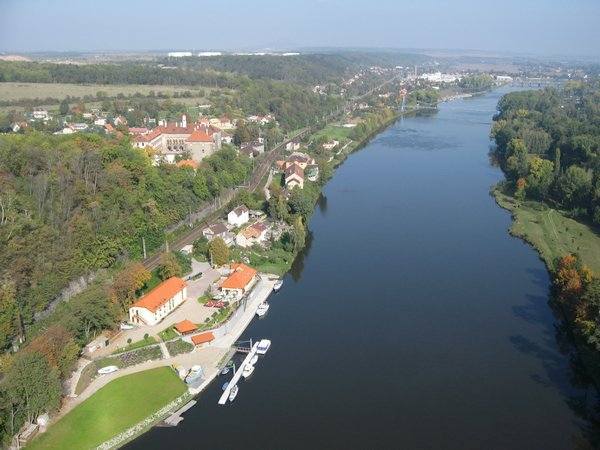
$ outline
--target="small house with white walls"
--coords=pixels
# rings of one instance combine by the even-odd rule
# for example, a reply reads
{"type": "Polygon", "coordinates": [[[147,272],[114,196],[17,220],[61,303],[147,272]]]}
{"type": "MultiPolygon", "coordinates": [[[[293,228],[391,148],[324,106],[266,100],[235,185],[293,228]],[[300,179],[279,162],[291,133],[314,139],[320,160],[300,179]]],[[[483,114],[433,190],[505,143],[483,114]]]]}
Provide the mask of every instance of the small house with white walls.
{"type": "Polygon", "coordinates": [[[249,212],[248,208],[244,205],[240,205],[228,213],[228,223],[233,226],[238,227],[243,225],[249,221],[249,212]]]}

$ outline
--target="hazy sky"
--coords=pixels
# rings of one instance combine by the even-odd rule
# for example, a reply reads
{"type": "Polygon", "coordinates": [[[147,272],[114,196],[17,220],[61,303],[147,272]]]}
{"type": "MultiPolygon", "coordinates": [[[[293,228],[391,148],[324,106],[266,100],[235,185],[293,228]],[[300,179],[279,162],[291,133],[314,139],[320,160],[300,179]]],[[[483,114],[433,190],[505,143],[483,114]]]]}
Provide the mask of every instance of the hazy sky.
{"type": "Polygon", "coordinates": [[[0,50],[9,51],[127,50],[162,49],[210,49],[287,48],[308,46],[473,49],[527,53],[600,56],[600,0],[273,0],[183,0],[173,1],[133,0],[0,0],[0,50]]]}

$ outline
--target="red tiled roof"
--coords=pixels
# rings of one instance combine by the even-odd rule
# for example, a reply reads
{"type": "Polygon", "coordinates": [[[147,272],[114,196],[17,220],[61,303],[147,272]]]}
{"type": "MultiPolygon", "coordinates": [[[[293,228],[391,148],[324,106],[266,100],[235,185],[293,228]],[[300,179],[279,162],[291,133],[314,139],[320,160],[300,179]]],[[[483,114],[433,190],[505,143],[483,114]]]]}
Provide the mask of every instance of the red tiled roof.
{"type": "Polygon", "coordinates": [[[191,135],[186,139],[190,142],[213,142],[213,140],[211,136],[205,132],[200,130],[196,130],[191,133],[191,135]]]}
{"type": "Polygon", "coordinates": [[[211,332],[206,332],[196,335],[192,336],[191,339],[194,345],[197,345],[213,341],[215,339],[213,333],[211,332]]]}
{"type": "Polygon", "coordinates": [[[180,322],[175,325],[175,329],[180,333],[182,334],[186,334],[194,331],[197,330],[197,326],[189,320],[188,321],[187,319],[180,322]]]}
{"type": "Polygon", "coordinates": [[[186,286],[186,283],[181,279],[177,277],[171,277],[157,286],[133,304],[132,307],[137,307],[144,308],[152,312],[154,312],[161,306],[166,303],[186,286]]]}
{"type": "Polygon", "coordinates": [[[251,281],[257,274],[256,270],[244,264],[240,263],[235,263],[230,266],[233,271],[233,273],[222,283],[221,288],[232,289],[244,289],[251,281]]]}

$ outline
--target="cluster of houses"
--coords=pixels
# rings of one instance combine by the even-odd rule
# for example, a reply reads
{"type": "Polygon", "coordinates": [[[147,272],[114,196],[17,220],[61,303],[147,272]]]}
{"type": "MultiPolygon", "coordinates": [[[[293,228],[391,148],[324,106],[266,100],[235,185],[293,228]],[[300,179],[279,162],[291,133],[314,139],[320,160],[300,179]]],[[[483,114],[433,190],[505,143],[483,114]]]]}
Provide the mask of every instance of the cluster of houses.
{"type": "Polygon", "coordinates": [[[202,230],[203,236],[209,241],[217,237],[222,238],[227,246],[237,245],[240,247],[245,248],[257,245],[263,245],[267,243],[271,237],[271,233],[273,226],[270,222],[266,220],[265,212],[250,210],[244,205],[240,205],[228,213],[227,222],[216,222],[208,226],[202,230]]]}
{"type": "Polygon", "coordinates": [[[311,181],[316,181],[319,174],[319,169],[314,159],[306,153],[298,152],[292,152],[286,159],[276,161],[276,168],[284,174],[284,181],[286,189],[290,190],[297,187],[303,189],[305,181],[305,178],[311,181]]]}
{"type": "MultiPolygon", "coordinates": [[[[164,281],[133,303],[129,309],[129,323],[141,326],[152,326],[158,324],[188,299],[187,284],[184,280],[178,277],[172,277],[164,281]]],[[[217,282],[218,290],[229,299],[237,302],[244,296],[248,294],[258,280],[258,275],[256,270],[242,263],[232,263],[224,276],[217,282]]],[[[197,327],[185,326],[192,324],[179,323],[182,335],[189,331],[194,331],[197,327]]]]}

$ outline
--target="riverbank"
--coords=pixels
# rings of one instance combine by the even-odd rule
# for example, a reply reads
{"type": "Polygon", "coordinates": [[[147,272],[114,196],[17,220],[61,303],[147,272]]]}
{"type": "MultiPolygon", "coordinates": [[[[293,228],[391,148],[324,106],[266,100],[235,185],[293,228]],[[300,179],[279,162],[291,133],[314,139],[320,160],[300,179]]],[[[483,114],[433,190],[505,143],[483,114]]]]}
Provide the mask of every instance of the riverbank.
{"type": "Polygon", "coordinates": [[[578,254],[582,262],[596,273],[600,273],[600,236],[589,226],[568,217],[559,211],[540,202],[530,201],[519,202],[514,197],[502,192],[499,187],[493,187],[492,193],[498,205],[511,213],[513,221],[509,230],[510,235],[521,238],[532,246],[538,253],[550,272],[554,271],[557,259],[569,254],[578,254]]]}

